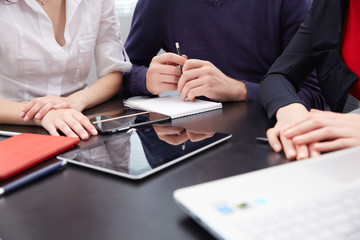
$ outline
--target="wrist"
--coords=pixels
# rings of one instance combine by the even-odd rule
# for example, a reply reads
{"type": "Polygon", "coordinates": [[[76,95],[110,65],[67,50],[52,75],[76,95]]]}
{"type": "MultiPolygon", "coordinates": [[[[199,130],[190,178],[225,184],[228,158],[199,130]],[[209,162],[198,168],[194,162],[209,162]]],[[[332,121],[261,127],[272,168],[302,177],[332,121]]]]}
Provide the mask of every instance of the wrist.
{"type": "Polygon", "coordinates": [[[68,103],[71,109],[78,110],[76,111],[82,112],[87,106],[87,102],[85,97],[84,97],[80,94],[75,94],[77,95],[72,95],[68,97],[65,98],[65,99],[68,103]]]}
{"type": "Polygon", "coordinates": [[[304,105],[300,103],[291,103],[291,104],[284,106],[278,109],[276,113],[276,117],[277,121],[281,121],[283,119],[296,119],[298,115],[299,116],[300,116],[304,113],[308,113],[308,111],[304,105]]]}
{"type": "Polygon", "coordinates": [[[248,95],[246,86],[245,82],[240,80],[233,79],[231,79],[237,83],[233,85],[237,87],[232,88],[234,89],[234,95],[233,100],[238,101],[244,101],[248,100],[248,95]]]}

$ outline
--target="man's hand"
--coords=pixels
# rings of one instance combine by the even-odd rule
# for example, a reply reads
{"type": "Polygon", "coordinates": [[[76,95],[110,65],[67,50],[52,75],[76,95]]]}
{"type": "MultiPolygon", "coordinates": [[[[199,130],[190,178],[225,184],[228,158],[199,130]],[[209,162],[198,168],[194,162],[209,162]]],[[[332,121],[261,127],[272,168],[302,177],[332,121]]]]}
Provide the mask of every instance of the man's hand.
{"type": "Polygon", "coordinates": [[[194,100],[195,97],[200,96],[204,96],[216,101],[242,101],[247,100],[247,91],[244,82],[233,79],[227,76],[223,73],[211,63],[207,61],[192,59],[187,60],[183,67],[183,73],[179,80],[177,88],[178,92],[180,92],[183,100],[187,98],[190,100],[194,100]]]}
{"type": "Polygon", "coordinates": [[[148,70],[146,76],[146,87],[149,92],[155,95],[157,95],[164,91],[175,90],[177,89],[179,79],[182,73],[179,65],[184,65],[186,60],[186,56],[180,56],[176,54],[172,53],[165,53],[154,57],[151,62],[148,70]]]}

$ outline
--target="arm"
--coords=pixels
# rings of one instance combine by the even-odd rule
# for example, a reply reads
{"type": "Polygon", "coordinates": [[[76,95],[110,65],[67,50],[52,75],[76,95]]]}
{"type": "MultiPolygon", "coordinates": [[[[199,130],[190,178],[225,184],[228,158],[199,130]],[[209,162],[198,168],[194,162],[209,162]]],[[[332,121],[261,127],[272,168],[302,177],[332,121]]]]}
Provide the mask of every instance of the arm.
{"type": "Polygon", "coordinates": [[[120,90],[122,81],[122,76],[121,72],[130,71],[131,65],[120,40],[120,28],[117,17],[115,14],[113,1],[109,0],[104,0],[102,3],[102,7],[101,18],[97,35],[95,50],[95,55],[97,74],[99,78],[93,85],[88,88],[79,91],[67,97],[47,96],[33,99],[25,108],[22,115],[26,121],[34,117],[39,120],[51,109],[70,108],[80,111],[103,102],[109,99],[113,96],[120,90]]]}
{"type": "Polygon", "coordinates": [[[114,72],[105,75],[97,80],[97,81],[88,88],[79,91],[65,98],[69,104],[71,108],[80,111],[80,112],[86,109],[101,103],[109,99],[115,95],[120,90],[122,81],[122,74],[119,72],[114,72]]]}
{"type": "Polygon", "coordinates": [[[134,65],[131,72],[124,74],[124,91],[133,95],[153,95],[146,89],[146,75],[150,64],[154,56],[156,56],[162,47],[161,44],[162,43],[160,34],[161,30],[160,28],[162,20],[161,16],[165,11],[161,10],[165,8],[159,3],[166,4],[165,1],[157,1],[139,0],[136,6],[129,35],[125,44],[126,50],[131,60],[134,65]],[[160,13],[162,14],[153,14],[156,12],[160,13]]]}
{"type": "Polygon", "coordinates": [[[45,117],[41,120],[32,119],[28,121],[24,121],[20,116],[20,113],[24,107],[25,103],[14,102],[3,99],[0,99],[0,123],[3,124],[35,125],[39,126],[43,126],[51,135],[57,136],[59,135],[58,130],[62,131],[66,136],[75,137],[80,137],[84,140],[88,139],[89,135],[88,132],[94,135],[98,134],[96,130],[92,125],[88,119],[82,113],[72,109],[66,109],[52,110],[47,113],[45,117]]]}
{"type": "Polygon", "coordinates": [[[319,154],[318,151],[314,150],[312,145],[295,144],[291,139],[284,136],[283,131],[290,124],[306,119],[308,115],[308,109],[314,106],[310,103],[318,101],[324,108],[324,100],[315,81],[311,77],[307,78],[314,68],[311,52],[311,33],[313,17],[312,9],[311,8],[304,22],[281,56],[275,62],[261,83],[260,94],[262,102],[270,118],[274,119],[276,117],[277,122],[274,128],[269,129],[267,133],[270,144],[274,150],[278,152],[284,150],[286,157],[290,159],[304,159],[310,156],[315,156],[319,154]]]}
{"type": "Polygon", "coordinates": [[[101,20],[99,24],[95,49],[95,58],[97,74],[99,78],[95,83],[88,88],[84,89],[73,94],[67,98],[72,108],[81,111],[87,108],[94,106],[107,100],[114,96],[120,90],[122,83],[122,72],[130,71],[132,66],[128,58],[120,39],[120,27],[117,15],[116,17],[114,6],[114,1],[110,0],[103,0],[102,9],[101,20]]]}
{"type": "MultiPolygon", "coordinates": [[[[300,103],[309,109],[312,106],[308,106],[303,100],[298,97],[297,93],[303,85],[304,82],[313,70],[315,66],[314,65],[311,53],[311,33],[313,17],[312,9],[310,9],[305,21],[301,25],[298,31],[285,50],[279,58],[274,63],[265,77],[261,82],[260,89],[260,94],[261,100],[269,117],[273,119],[277,110],[282,107],[294,103],[300,103]]],[[[314,85],[314,89],[318,88],[315,84],[311,84],[308,79],[309,85],[314,85]]]]}

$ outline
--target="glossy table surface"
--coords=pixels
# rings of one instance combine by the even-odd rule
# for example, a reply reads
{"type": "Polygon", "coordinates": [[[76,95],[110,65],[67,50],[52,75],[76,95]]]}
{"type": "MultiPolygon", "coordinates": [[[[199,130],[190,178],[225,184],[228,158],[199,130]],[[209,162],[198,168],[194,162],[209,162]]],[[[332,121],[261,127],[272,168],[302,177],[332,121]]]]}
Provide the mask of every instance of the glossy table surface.
{"type": "MultiPolygon", "coordinates": [[[[271,126],[260,104],[256,102],[241,102],[239,103],[224,103],[223,109],[178,119],[172,121],[171,125],[183,127],[187,129],[224,132],[233,134],[232,138],[223,143],[168,168],[140,181],[129,180],[119,177],[73,165],[68,165],[65,170],[46,177],[0,199],[0,240],[23,239],[139,239],[213,239],[210,235],[183,212],[174,201],[172,195],[175,189],[252,171],[288,162],[283,155],[274,153],[267,144],[256,142],[255,137],[265,136],[266,129],[271,126]]],[[[85,111],[86,115],[90,116],[97,113],[123,107],[120,99],[114,99],[106,103],[85,111]]],[[[41,127],[32,127],[0,125],[0,130],[46,133],[41,127]]]]}

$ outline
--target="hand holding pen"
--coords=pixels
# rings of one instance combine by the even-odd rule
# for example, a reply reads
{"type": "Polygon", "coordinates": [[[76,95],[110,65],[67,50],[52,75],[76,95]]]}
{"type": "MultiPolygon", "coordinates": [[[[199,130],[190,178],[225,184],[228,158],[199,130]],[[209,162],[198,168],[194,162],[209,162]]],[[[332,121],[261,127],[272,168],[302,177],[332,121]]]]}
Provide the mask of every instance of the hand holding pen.
{"type": "Polygon", "coordinates": [[[181,68],[178,66],[183,66],[187,59],[184,55],[180,57],[176,52],[176,47],[174,43],[174,53],[170,52],[159,55],[154,57],[151,62],[149,66],[148,70],[146,74],[146,87],[149,92],[155,95],[157,95],[162,92],[167,91],[176,90],[178,86],[178,81],[182,74],[181,68]]]}

